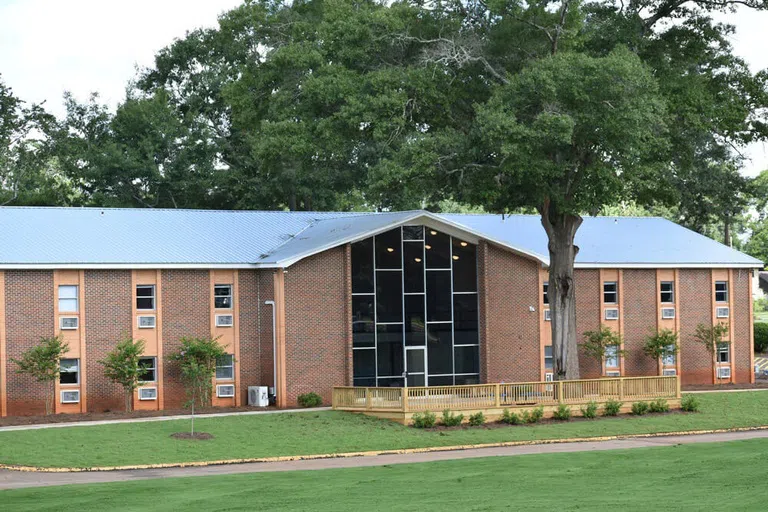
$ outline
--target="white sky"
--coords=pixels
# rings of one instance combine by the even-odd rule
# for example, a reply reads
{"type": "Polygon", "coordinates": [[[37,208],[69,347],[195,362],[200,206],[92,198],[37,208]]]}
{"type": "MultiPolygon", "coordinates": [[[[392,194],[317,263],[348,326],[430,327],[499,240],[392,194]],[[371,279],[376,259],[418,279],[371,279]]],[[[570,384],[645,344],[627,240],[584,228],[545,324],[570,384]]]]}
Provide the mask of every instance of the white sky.
{"type": "MultiPolygon", "coordinates": [[[[18,97],[30,102],[45,102],[47,110],[59,115],[63,114],[62,93],[69,90],[82,102],[93,91],[99,92],[102,101],[113,107],[124,98],[126,83],[134,77],[137,66],[152,66],[154,53],[194,28],[216,25],[217,15],[242,3],[238,0],[0,0],[0,74],[18,97]]],[[[737,31],[732,40],[736,53],[748,61],[753,71],[768,68],[768,53],[765,49],[765,33],[768,28],[768,12],[757,13],[742,7],[736,14],[723,15],[718,18],[736,25],[737,31]]],[[[768,167],[768,145],[756,143],[746,152],[751,161],[745,162],[744,174],[755,175],[768,167]]]]}

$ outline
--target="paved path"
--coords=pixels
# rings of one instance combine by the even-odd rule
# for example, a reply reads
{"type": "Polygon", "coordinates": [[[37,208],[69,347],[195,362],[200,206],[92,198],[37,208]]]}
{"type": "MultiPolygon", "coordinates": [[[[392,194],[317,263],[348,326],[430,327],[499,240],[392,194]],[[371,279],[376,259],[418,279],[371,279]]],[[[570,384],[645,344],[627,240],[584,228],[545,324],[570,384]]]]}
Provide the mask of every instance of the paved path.
{"type": "Polygon", "coordinates": [[[204,476],[231,474],[360,467],[364,467],[498,456],[514,456],[532,454],[557,453],[627,449],[739,440],[759,438],[768,438],[768,430],[697,435],[625,439],[605,441],[531,445],[451,451],[360,457],[265,463],[255,463],[199,467],[97,472],[41,473],[0,470],[0,490],[6,489],[76,484],[116,482],[177,477],[204,476]]]}

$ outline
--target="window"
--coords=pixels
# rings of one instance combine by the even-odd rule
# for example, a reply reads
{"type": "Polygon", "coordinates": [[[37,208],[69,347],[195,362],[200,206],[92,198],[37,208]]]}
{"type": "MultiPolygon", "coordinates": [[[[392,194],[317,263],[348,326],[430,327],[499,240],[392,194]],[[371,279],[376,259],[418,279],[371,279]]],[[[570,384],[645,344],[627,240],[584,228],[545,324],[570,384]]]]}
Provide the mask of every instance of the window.
{"type": "Polygon", "coordinates": [[[661,303],[674,303],[674,282],[670,281],[661,281],[660,284],[660,299],[661,303]]]}
{"type": "Polygon", "coordinates": [[[216,368],[216,380],[226,380],[233,379],[234,375],[234,360],[233,355],[227,354],[217,359],[216,368]]]}
{"type": "Polygon", "coordinates": [[[545,347],[545,352],[544,359],[545,369],[549,370],[553,369],[553,356],[552,345],[548,345],[546,346],[545,347]]]}
{"type": "Polygon", "coordinates": [[[78,286],[74,285],[60,285],[58,288],[58,306],[59,312],[78,312],[78,286]]]}
{"type": "Polygon", "coordinates": [[[664,366],[676,366],[676,356],[675,349],[674,345],[670,345],[665,348],[665,353],[662,357],[662,362],[664,366]]]}
{"type": "Polygon", "coordinates": [[[65,385],[75,385],[79,384],[79,359],[60,359],[60,384],[65,385]]]}
{"type": "Polygon", "coordinates": [[[79,317],[60,317],[60,330],[77,330],[79,322],[79,317]]]}
{"type": "Polygon", "coordinates": [[[614,345],[615,346],[607,346],[605,349],[605,366],[611,368],[615,368],[619,366],[618,347],[614,345]]]}
{"type": "Polygon", "coordinates": [[[730,363],[730,343],[719,343],[717,353],[717,363],[730,363]]]}
{"type": "Polygon", "coordinates": [[[156,382],[156,357],[143,357],[139,359],[139,365],[142,369],[139,379],[142,382],[156,382]]]}
{"type": "Polygon", "coordinates": [[[603,299],[606,304],[618,304],[618,290],[616,282],[604,282],[603,287],[604,298],[603,299]]]}
{"type": "Polygon", "coordinates": [[[155,310],[155,285],[137,285],[136,290],[136,308],[139,310],[155,310]]]}
{"type": "Polygon", "coordinates": [[[728,281],[715,281],[715,302],[728,302],[728,281]]]}
{"type": "Polygon", "coordinates": [[[549,284],[550,283],[547,282],[543,283],[543,304],[548,305],[549,303],[548,290],[549,284]]]}
{"type": "Polygon", "coordinates": [[[551,310],[549,309],[545,309],[544,312],[544,320],[547,321],[551,321],[551,310]]]}
{"type": "Polygon", "coordinates": [[[232,285],[214,285],[214,307],[217,309],[232,309],[232,285]]]}

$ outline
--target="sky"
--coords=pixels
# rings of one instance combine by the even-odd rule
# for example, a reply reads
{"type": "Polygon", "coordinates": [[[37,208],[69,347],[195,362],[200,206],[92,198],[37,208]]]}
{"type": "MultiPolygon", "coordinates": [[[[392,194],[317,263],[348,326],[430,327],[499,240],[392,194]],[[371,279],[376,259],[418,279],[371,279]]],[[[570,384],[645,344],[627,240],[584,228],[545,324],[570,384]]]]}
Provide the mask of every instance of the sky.
{"type": "MultiPolygon", "coordinates": [[[[58,116],[63,114],[62,93],[70,90],[78,100],[85,101],[91,92],[98,92],[103,102],[114,108],[123,99],[128,81],[135,77],[137,67],[151,66],[156,52],[194,28],[216,26],[217,15],[240,4],[240,0],[0,0],[0,73],[5,83],[13,89],[16,95],[29,102],[44,102],[47,109],[58,116]]],[[[736,13],[720,15],[719,19],[737,26],[732,41],[735,52],[746,60],[753,71],[768,68],[768,53],[765,49],[765,32],[768,27],[768,12],[757,12],[741,7],[736,13]]],[[[768,145],[759,143],[750,146],[745,154],[748,158],[742,171],[751,177],[768,167],[768,145]]]]}

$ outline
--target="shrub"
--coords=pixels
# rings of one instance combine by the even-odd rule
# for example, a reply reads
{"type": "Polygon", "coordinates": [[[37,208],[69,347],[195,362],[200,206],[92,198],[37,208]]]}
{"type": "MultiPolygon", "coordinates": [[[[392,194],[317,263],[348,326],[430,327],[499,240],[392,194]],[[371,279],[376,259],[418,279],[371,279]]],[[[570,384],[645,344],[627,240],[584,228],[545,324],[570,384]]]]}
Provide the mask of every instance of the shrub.
{"type": "Polygon", "coordinates": [[[621,402],[614,400],[608,400],[604,405],[604,416],[617,416],[619,413],[623,404],[621,402]]]}
{"type": "Polygon", "coordinates": [[[463,420],[464,416],[463,414],[458,414],[454,415],[450,410],[446,409],[443,411],[442,422],[443,425],[448,427],[457,426],[461,424],[463,420]]]}
{"type": "Polygon", "coordinates": [[[318,407],[322,405],[322,400],[321,396],[314,392],[309,392],[298,396],[297,401],[300,406],[306,408],[314,407],[318,407]]]}
{"type": "Polygon", "coordinates": [[[661,398],[653,401],[649,404],[649,412],[654,413],[664,413],[669,411],[669,405],[667,401],[661,398]]]}
{"type": "Polygon", "coordinates": [[[580,412],[581,410],[582,417],[589,419],[593,419],[597,416],[598,406],[595,401],[590,401],[585,407],[581,407],[580,412]]]}
{"type": "Polygon", "coordinates": [[[470,415],[468,419],[468,422],[470,426],[480,426],[484,424],[486,420],[484,415],[482,412],[478,412],[478,413],[470,415]]]}
{"type": "Polygon", "coordinates": [[[41,338],[39,343],[21,354],[21,359],[10,358],[18,367],[16,373],[30,375],[38,382],[49,387],[49,392],[45,396],[45,407],[46,415],[52,414],[53,410],[55,390],[55,382],[59,379],[60,371],[60,360],[69,350],[68,344],[64,342],[61,336],[46,338],[41,338]]]}
{"type": "Polygon", "coordinates": [[[570,420],[571,416],[571,408],[564,404],[559,404],[557,409],[554,411],[553,416],[554,419],[562,421],[566,421],[570,420]]]}
{"type": "Polygon", "coordinates": [[[529,410],[524,410],[522,413],[522,419],[525,423],[529,423],[531,424],[539,422],[543,418],[544,410],[543,405],[536,408],[529,410]]]}
{"type": "Polygon", "coordinates": [[[689,395],[684,395],[681,401],[681,410],[688,412],[698,412],[700,408],[699,402],[696,396],[688,394],[689,395]]]}
{"type": "Polygon", "coordinates": [[[145,367],[140,364],[140,359],[146,343],[142,340],[134,340],[130,337],[126,337],[100,362],[104,367],[104,374],[106,378],[122,387],[124,391],[125,409],[128,413],[132,410],[133,394],[140,384],[141,378],[145,371],[145,367]]]}
{"type": "Polygon", "coordinates": [[[436,415],[428,411],[424,411],[426,412],[414,414],[412,418],[412,423],[415,428],[430,428],[434,426],[436,422],[436,415]]]}
{"type": "Polygon", "coordinates": [[[516,425],[521,423],[521,418],[517,413],[511,412],[507,409],[504,409],[501,420],[501,422],[512,425],[516,425]]]}
{"type": "Polygon", "coordinates": [[[640,402],[636,402],[632,404],[631,411],[633,415],[643,415],[647,413],[649,409],[649,406],[647,402],[642,401],[640,402]]]}
{"type": "Polygon", "coordinates": [[[583,333],[584,341],[578,344],[586,355],[594,359],[600,364],[602,364],[608,352],[611,351],[615,352],[616,356],[620,357],[625,355],[625,351],[621,350],[622,340],[621,335],[604,325],[601,325],[599,330],[595,331],[587,331],[583,333]]]}
{"type": "Polygon", "coordinates": [[[754,348],[755,352],[759,353],[763,353],[768,351],[768,323],[760,322],[756,322],[754,325],[754,348]]]}

